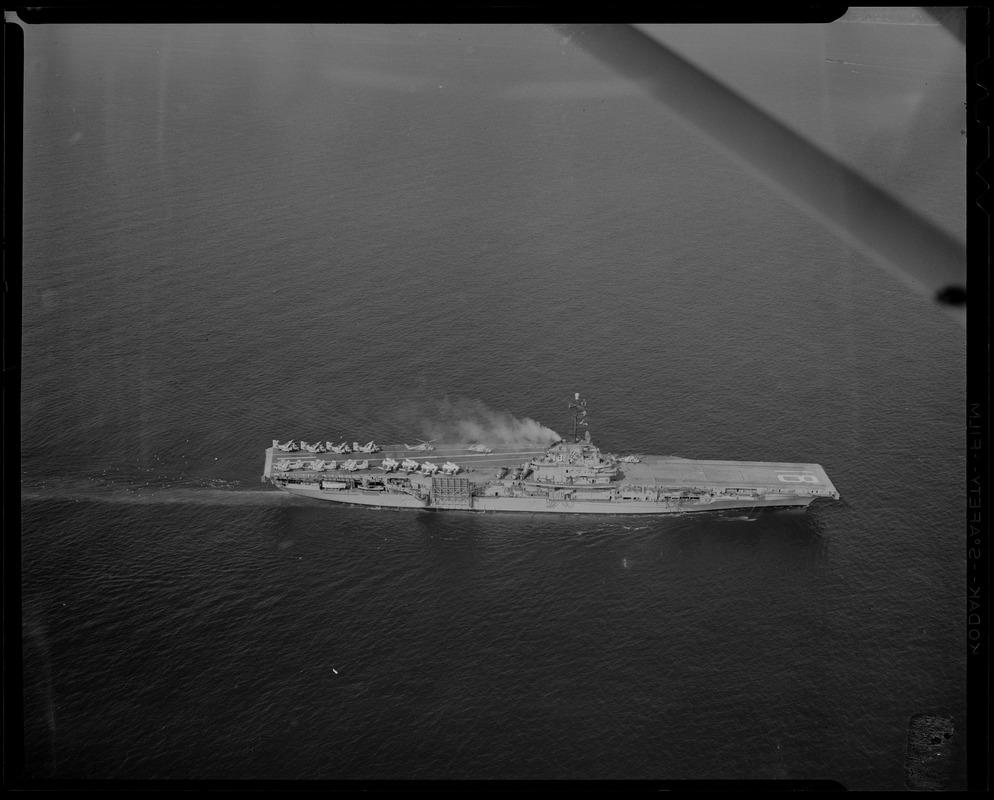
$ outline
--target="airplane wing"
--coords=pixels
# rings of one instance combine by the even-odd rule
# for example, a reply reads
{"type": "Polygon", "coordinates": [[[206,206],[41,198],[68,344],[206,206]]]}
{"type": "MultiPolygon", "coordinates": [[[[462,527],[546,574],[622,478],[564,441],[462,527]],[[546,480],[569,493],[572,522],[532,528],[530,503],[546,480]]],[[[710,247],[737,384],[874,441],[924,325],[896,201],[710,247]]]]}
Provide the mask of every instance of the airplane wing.
{"type": "Polygon", "coordinates": [[[932,298],[964,326],[966,318],[966,246],[831,154],[825,152],[635,26],[616,24],[570,24],[556,26],[573,42],[639,85],[707,137],[716,147],[750,169],[761,180],[844,239],[857,246],[912,289],[932,298]]]}

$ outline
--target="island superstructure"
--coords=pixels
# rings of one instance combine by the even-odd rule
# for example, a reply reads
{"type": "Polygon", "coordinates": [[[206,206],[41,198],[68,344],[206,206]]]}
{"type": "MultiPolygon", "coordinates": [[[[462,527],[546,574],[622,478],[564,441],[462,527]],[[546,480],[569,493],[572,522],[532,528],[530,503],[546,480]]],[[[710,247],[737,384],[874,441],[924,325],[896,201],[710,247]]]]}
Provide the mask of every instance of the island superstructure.
{"type": "Polygon", "coordinates": [[[839,499],[839,494],[820,464],[699,460],[670,456],[621,456],[600,451],[591,441],[589,430],[581,437],[580,429],[586,426],[586,402],[577,394],[570,403],[571,435],[551,445],[500,446],[484,442],[443,444],[431,442],[394,445],[288,442],[267,447],[263,480],[288,493],[308,498],[373,506],[442,510],[501,511],[635,515],[781,507],[805,507],[818,498],[839,499]]]}

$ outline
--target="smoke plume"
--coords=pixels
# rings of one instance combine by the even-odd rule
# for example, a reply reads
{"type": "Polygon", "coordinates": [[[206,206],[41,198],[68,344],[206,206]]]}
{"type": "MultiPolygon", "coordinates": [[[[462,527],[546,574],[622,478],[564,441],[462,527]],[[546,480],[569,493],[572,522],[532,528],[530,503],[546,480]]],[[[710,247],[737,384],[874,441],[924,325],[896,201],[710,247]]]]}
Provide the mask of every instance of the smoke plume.
{"type": "Polygon", "coordinates": [[[558,433],[536,421],[529,418],[518,418],[508,413],[494,410],[481,401],[464,398],[447,398],[431,403],[422,424],[426,435],[429,439],[458,443],[482,442],[489,445],[514,446],[526,446],[531,445],[546,446],[562,438],[558,433]]]}

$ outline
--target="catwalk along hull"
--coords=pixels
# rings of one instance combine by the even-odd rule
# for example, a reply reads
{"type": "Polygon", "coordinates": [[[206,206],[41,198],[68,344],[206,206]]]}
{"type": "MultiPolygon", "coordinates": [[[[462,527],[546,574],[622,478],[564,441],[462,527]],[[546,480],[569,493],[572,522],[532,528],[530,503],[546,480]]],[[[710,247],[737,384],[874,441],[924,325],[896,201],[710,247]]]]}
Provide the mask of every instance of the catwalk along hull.
{"type": "Polygon", "coordinates": [[[441,445],[425,451],[402,446],[378,448],[360,461],[329,452],[318,454],[275,444],[266,451],[265,479],[289,494],[312,499],[377,507],[490,512],[644,515],[806,506],[818,498],[836,499],[840,496],[820,465],[779,462],[708,461],[656,456],[627,459],[601,452],[587,440],[574,442],[560,441],[550,447],[498,447],[481,449],[481,445],[441,445]]]}

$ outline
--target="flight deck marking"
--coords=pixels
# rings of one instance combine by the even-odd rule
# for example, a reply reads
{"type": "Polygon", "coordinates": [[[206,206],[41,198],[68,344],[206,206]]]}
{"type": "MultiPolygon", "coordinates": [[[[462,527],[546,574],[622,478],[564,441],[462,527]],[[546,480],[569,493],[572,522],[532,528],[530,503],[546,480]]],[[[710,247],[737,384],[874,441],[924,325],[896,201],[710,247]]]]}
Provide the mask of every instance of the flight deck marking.
{"type": "Polygon", "coordinates": [[[792,483],[819,483],[819,481],[815,474],[809,472],[807,473],[784,473],[776,475],[781,482],[792,483]]]}

